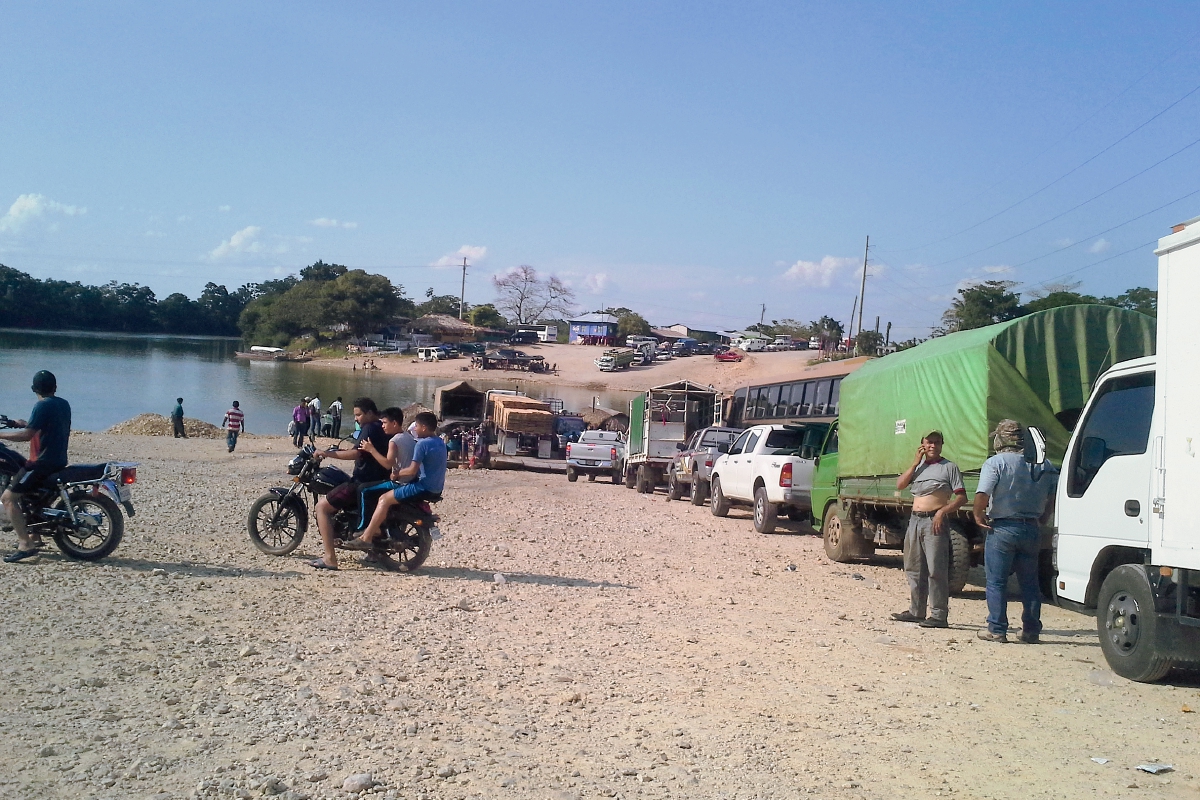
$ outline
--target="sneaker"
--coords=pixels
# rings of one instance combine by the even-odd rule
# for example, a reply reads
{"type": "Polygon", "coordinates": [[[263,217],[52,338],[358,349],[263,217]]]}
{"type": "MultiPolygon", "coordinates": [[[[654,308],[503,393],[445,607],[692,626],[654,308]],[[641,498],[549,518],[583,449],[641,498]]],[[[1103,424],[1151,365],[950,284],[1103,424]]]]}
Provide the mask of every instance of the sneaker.
{"type": "Polygon", "coordinates": [[[1040,640],[1040,635],[1036,633],[1028,633],[1023,631],[1019,638],[1022,643],[1031,644],[1038,644],[1040,640]]]}
{"type": "Polygon", "coordinates": [[[926,618],[922,616],[917,616],[908,611],[899,612],[891,614],[891,618],[896,621],[905,622],[923,622],[926,618]]]}
{"type": "Polygon", "coordinates": [[[919,627],[926,628],[948,628],[948,621],[938,619],[931,618],[920,621],[919,627]]]}
{"type": "Polygon", "coordinates": [[[996,634],[985,628],[977,630],[977,637],[982,640],[991,642],[1002,643],[1007,643],[1008,641],[1006,634],[996,634]]]}

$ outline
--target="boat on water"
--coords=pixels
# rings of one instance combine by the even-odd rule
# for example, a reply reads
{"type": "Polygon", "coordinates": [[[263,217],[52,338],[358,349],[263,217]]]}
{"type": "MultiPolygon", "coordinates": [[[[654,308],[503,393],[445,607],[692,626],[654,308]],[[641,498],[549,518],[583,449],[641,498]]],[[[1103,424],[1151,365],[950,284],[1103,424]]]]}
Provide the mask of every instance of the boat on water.
{"type": "Polygon", "coordinates": [[[271,361],[279,361],[301,363],[311,361],[313,357],[289,353],[282,348],[262,346],[252,346],[249,351],[235,351],[235,357],[254,360],[271,361]]]}

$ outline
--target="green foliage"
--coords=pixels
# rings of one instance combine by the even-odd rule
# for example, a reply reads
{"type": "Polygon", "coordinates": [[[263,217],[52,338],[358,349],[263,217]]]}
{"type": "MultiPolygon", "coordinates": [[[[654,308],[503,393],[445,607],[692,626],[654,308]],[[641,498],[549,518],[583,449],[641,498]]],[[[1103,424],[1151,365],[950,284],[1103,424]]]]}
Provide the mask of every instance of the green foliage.
{"type": "MultiPolygon", "coordinates": [[[[452,295],[433,295],[428,293],[426,302],[416,305],[414,311],[415,315],[419,317],[431,314],[441,314],[457,317],[459,313],[460,297],[452,295]]],[[[471,309],[468,305],[467,312],[471,309]]]]}
{"type": "Polygon", "coordinates": [[[844,338],[844,327],[842,323],[826,315],[810,324],[811,335],[819,337],[821,350],[835,350],[844,338]]]}
{"type": "Polygon", "coordinates": [[[639,314],[630,311],[618,317],[618,335],[622,338],[633,335],[647,335],[651,332],[651,327],[647,321],[639,314]]]}
{"type": "Polygon", "coordinates": [[[1115,298],[1105,298],[1104,302],[1123,309],[1135,311],[1153,317],[1157,317],[1157,306],[1158,292],[1144,287],[1136,287],[1125,292],[1115,298]]]}
{"type": "Polygon", "coordinates": [[[177,293],[159,301],[148,286],[113,282],[97,287],[75,282],[36,279],[18,270],[0,265],[0,318],[7,327],[150,333],[238,335],[237,320],[243,306],[251,298],[246,286],[231,294],[224,286],[208,283],[197,301],[177,293]]]}
{"type": "Polygon", "coordinates": [[[300,270],[300,276],[302,281],[308,281],[327,282],[335,280],[348,272],[348,268],[342,265],[334,264],[326,264],[321,259],[313,264],[300,270]]]}
{"type": "Polygon", "coordinates": [[[1105,301],[1090,295],[1086,295],[1068,290],[1057,290],[1024,304],[1025,310],[1030,313],[1066,306],[1084,304],[1097,304],[1105,301]]]}
{"type": "Polygon", "coordinates": [[[1010,290],[1017,284],[1012,281],[992,280],[958,290],[958,296],[942,317],[943,327],[938,333],[947,333],[978,328],[1023,316],[1027,311],[1021,304],[1019,294],[1010,290]]]}
{"type": "Polygon", "coordinates": [[[855,339],[855,351],[857,355],[874,356],[878,354],[883,345],[883,334],[873,330],[864,330],[858,332],[855,339]]]}
{"type": "Polygon", "coordinates": [[[495,329],[502,329],[508,324],[506,319],[500,314],[493,304],[488,303],[476,306],[472,308],[468,311],[466,316],[472,324],[481,327],[495,329]]]}
{"type": "Polygon", "coordinates": [[[362,270],[351,270],[323,286],[323,304],[321,320],[330,324],[342,323],[356,336],[361,336],[379,329],[392,320],[401,309],[400,294],[386,276],[369,274],[362,270]]]}

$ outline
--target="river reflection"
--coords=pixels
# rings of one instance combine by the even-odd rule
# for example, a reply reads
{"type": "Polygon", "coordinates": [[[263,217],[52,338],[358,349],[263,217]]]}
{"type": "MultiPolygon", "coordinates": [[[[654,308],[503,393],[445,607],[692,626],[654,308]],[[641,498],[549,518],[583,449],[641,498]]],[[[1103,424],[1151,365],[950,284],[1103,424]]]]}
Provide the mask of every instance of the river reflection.
{"type": "MultiPolygon", "coordinates": [[[[348,407],[354,397],[370,396],[380,405],[430,404],[434,389],[455,379],[395,376],[366,371],[346,372],[304,364],[250,361],[233,357],[241,341],[228,338],[14,331],[0,329],[0,414],[25,419],[36,399],[29,388],[33,373],[46,368],[57,375],[60,395],[72,404],[74,429],[99,431],[144,412],[168,415],[177,396],[183,396],[186,415],[219,424],[231,401],[237,398],[247,415],[247,430],[252,433],[283,435],[293,406],[305,395],[318,394],[325,405],[340,395],[348,407]]],[[[509,380],[484,379],[475,372],[462,376],[479,389],[518,387],[533,397],[559,397],[573,410],[591,408],[594,391],[509,380]]],[[[605,392],[598,395],[600,405],[621,409],[627,404],[630,392],[605,392]]]]}

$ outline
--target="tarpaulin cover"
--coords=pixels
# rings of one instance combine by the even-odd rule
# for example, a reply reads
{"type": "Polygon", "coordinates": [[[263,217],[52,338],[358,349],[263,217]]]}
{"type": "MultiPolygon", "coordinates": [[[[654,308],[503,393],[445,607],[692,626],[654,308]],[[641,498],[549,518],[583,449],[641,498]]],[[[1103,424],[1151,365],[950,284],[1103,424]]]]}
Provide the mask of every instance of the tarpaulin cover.
{"type": "Polygon", "coordinates": [[[1115,363],[1154,354],[1155,320],[1139,313],[1101,305],[1073,305],[1047,310],[983,328],[951,334],[868,363],[842,381],[839,414],[839,473],[844,477],[900,474],[910,466],[923,435],[937,429],[945,436],[944,457],[957,463],[963,471],[977,470],[992,453],[989,434],[999,420],[1009,418],[1041,428],[1047,434],[1049,458],[1060,465],[1070,434],[1063,422],[1072,426],[1097,377],[1115,363]]]}

